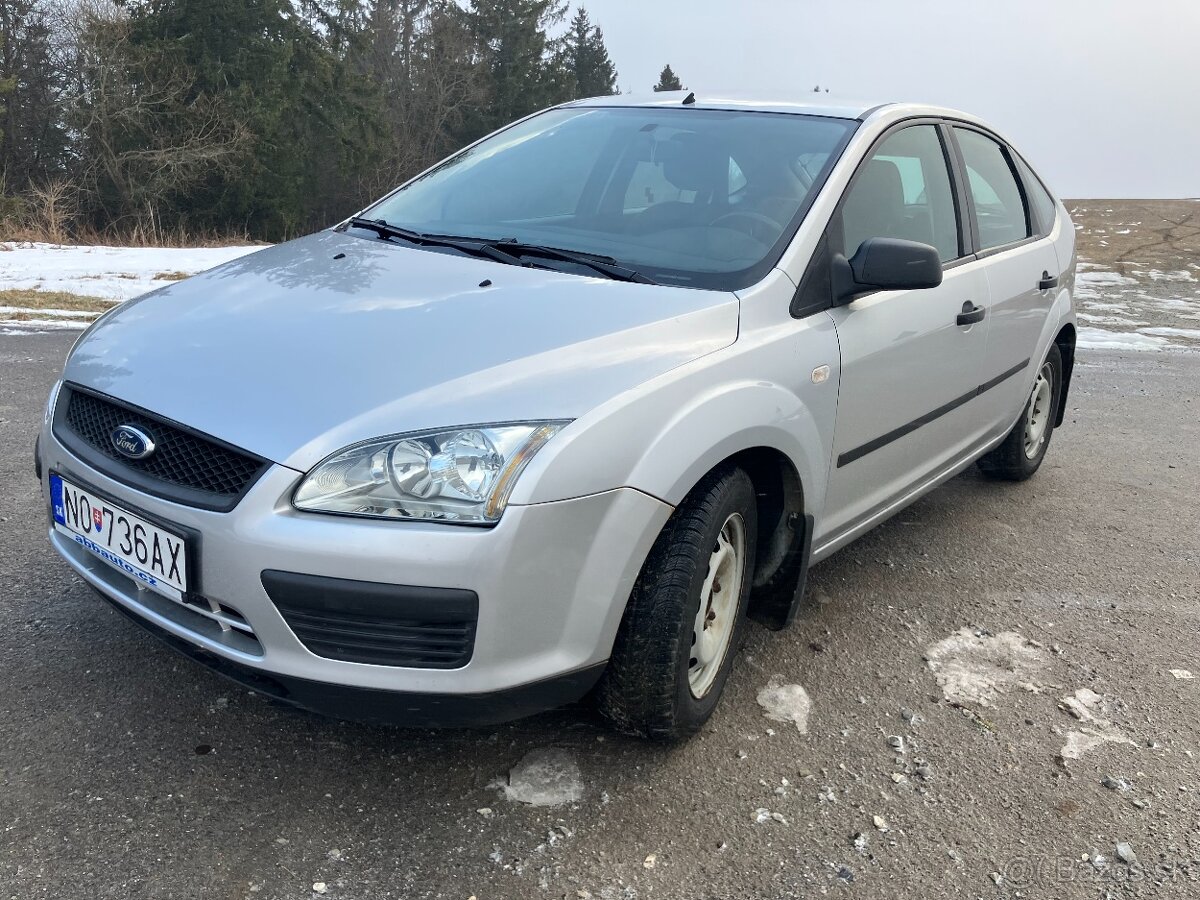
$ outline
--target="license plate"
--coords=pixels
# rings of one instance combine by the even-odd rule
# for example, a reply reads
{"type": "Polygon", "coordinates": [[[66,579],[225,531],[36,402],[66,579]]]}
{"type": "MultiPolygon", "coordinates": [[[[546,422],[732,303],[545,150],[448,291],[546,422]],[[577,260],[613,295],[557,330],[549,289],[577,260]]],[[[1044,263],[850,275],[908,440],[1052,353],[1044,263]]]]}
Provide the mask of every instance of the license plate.
{"type": "Polygon", "coordinates": [[[182,600],[187,591],[187,551],[185,538],[150,522],[91,492],[79,487],[52,473],[50,477],[51,501],[55,529],[100,559],[137,581],[140,585],[175,600],[182,600]]]}

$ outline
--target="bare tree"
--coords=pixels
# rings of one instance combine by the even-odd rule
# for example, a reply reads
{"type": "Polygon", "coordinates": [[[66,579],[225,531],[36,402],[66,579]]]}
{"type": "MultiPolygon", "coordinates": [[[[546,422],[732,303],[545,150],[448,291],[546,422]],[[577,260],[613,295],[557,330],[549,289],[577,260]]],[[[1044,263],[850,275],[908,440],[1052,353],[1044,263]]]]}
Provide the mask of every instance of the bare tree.
{"type": "Polygon", "coordinates": [[[183,192],[203,179],[235,166],[249,143],[249,130],[225,111],[218,99],[201,95],[192,98],[193,83],[186,69],[157,66],[154,79],[141,76],[141,61],[130,45],[128,23],[118,8],[101,0],[87,0],[76,7],[82,18],[77,37],[78,94],[73,98],[72,114],[86,151],[80,186],[93,206],[103,210],[106,222],[119,227],[133,226],[153,234],[162,230],[161,211],[167,197],[183,192]]]}

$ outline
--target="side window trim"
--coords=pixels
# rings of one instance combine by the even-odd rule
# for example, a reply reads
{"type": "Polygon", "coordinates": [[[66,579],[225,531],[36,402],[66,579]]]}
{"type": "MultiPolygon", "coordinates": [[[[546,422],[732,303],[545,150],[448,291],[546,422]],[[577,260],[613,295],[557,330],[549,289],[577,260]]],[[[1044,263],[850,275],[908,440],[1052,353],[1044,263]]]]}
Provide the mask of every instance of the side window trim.
{"type": "Polygon", "coordinates": [[[956,158],[958,150],[946,120],[937,117],[922,116],[901,120],[891,125],[873,141],[856,164],[855,169],[821,235],[790,306],[791,316],[801,318],[829,309],[832,304],[832,294],[823,301],[816,295],[828,281],[820,267],[828,267],[835,253],[844,253],[841,216],[843,207],[868,162],[885,140],[897,132],[909,127],[925,125],[934,127],[942,144],[943,156],[948,169],[958,228],[959,244],[959,256],[942,264],[945,270],[973,261],[977,258],[972,224],[966,215],[971,203],[970,193],[966,189],[956,158]]]}
{"type": "Polygon", "coordinates": [[[1014,161],[1019,161],[1021,165],[1016,166],[1020,182],[1028,198],[1031,187],[1028,183],[1028,177],[1032,177],[1037,182],[1037,186],[1053,201],[1053,213],[1051,219],[1047,222],[1041,222],[1041,216],[1037,213],[1035,204],[1029,202],[1029,211],[1031,219],[1035,225],[1035,234],[1040,238],[1046,238],[1053,229],[1058,217],[1057,200],[1040,176],[1029,163],[1027,159],[1010,145],[1005,145],[1014,161]]]}
{"type": "Polygon", "coordinates": [[[960,228],[963,256],[972,260],[978,257],[980,244],[974,200],[967,182],[966,165],[957,140],[953,133],[953,123],[948,120],[942,120],[939,124],[939,132],[946,147],[952,174],[952,181],[961,218],[960,228]]]}
{"type": "Polygon", "coordinates": [[[996,135],[974,124],[958,120],[946,120],[955,149],[955,159],[961,167],[960,176],[965,184],[967,168],[956,133],[958,129],[976,132],[998,144],[1016,184],[1023,204],[1027,229],[1030,233],[1027,237],[991,248],[982,249],[979,234],[978,218],[973,196],[970,190],[966,191],[972,224],[974,259],[982,259],[1015,249],[1044,238],[1044,234],[1038,233],[1028,189],[1014,160],[1015,152],[1007,143],[996,135]]]}

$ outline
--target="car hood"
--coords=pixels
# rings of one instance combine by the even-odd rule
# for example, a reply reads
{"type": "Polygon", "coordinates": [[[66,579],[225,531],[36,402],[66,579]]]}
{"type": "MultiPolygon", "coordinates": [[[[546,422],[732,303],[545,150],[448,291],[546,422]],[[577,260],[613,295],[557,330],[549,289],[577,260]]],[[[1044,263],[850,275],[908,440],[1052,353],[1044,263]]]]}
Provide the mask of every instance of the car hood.
{"type": "Polygon", "coordinates": [[[279,463],[304,471],[334,451],[361,440],[419,429],[531,419],[576,418],[602,402],[668,370],[734,342],[738,326],[738,301],[734,294],[622,282],[512,266],[327,231],[250,254],[126,304],[105,316],[82,337],[67,362],[65,379],[120,398],[279,463]]]}

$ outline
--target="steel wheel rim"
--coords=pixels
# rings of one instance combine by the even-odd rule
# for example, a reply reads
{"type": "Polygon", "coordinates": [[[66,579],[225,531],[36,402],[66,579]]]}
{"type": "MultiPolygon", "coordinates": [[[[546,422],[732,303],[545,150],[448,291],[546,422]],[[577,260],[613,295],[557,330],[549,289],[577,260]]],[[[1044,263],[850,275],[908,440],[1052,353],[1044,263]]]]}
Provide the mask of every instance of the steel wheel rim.
{"type": "Polygon", "coordinates": [[[1024,433],[1024,452],[1030,460],[1036,457],[1048,433],[1052,394],[1053,372],[1050,363],[1045,363],[1039,373],[1033,387],[1027,409],[1024,433]]]}
{"type": "Polygon", "coordinates": [[[693,696],[699,700],[711,690],[727,654],[736,626],[745,567],[746,532],[744,520],[739,513],[732,513],[723,524],[708,562],[708,569],[701,589],[698,610],[693,624],[688,673],[689,686],[693,696]]]}

